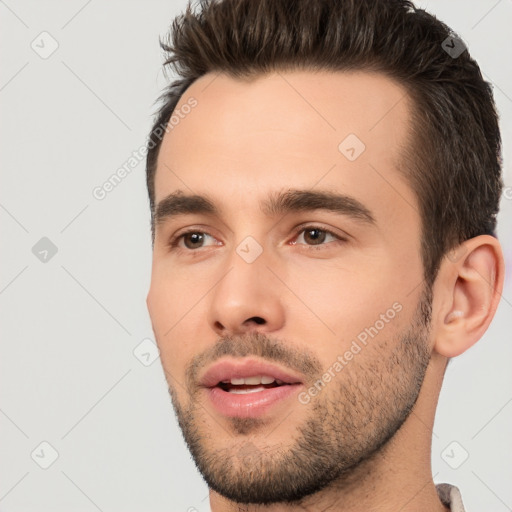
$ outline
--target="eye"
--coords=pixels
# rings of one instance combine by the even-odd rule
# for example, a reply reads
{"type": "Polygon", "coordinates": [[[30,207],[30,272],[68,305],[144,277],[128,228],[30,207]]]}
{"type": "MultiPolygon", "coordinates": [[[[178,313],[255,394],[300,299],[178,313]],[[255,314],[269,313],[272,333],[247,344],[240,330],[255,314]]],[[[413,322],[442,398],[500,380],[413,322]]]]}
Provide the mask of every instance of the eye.
{"type": "MultiPolygon", "coordinates": [[[[204,247],[203,243],[209,238],[214,239],[212,236],[204,232],[196,230],[190,230],[188,231],[176,236],[170,240],[169,245],[171,249],[176,248],[183,248],[180,243],[183,239],[184,249],[192,250],[204,247]]],[[[217,244],[209,244],[212,245],[219,245],[217,244]]]]}
{"type": "Polygon", "coordinates": [[[346,241],[344,238],[336,234],[331,231],[318,226],[311,225],[304,227],[298,231],[299,236],[297,238],[293,243],[294,244],[300,243],[300,245],[310,245],[314,246],[321,245],[325,245],[326,238],[330,237],[334,238],[334,241],[346,241]]]}

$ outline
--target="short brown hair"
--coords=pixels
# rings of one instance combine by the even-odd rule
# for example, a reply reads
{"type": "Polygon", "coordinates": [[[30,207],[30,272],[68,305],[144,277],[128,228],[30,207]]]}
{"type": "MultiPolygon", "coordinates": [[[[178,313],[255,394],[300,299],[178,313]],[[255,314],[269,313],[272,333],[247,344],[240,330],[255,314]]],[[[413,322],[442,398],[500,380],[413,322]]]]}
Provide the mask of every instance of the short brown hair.
{"type": "Polygon", "coordinates": [[[168,86],[159,99],[161,104],[149,137],[146,172],[151,211],[151,224],[154,242],[154,179],[161,140],[161,127],[166,125],[183,93],[198,78],[209,72],[224,73],[234,78],[250,77],[281,70],[365,70],[381,72],[404,86],[412,99],[413,146],[404,151],[402,170],[418,199],[422,224],[422,255],[425,279],[429,285],[435,280],[442,256],[465,240],[483,234],[495,235],[496,221],[502,187],[501,168],[501,140],[497,114],[490,84],[484,80],[477,64],[466,49],[456,56],[442,47],[448,39],[448,47],[464,44],[444,23],[405,0],[200,0],[198,12],[193,9],[189,0],[186,11],[174,19],[166,41],[159,41],[167,56],[164,66],[170,66],[180,77],[168,86]]]}

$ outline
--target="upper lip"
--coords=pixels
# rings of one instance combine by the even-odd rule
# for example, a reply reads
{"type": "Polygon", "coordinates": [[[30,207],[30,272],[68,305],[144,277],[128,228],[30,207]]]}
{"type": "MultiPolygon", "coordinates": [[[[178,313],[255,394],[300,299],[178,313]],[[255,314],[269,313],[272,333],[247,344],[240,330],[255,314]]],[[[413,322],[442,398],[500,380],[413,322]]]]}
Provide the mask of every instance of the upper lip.
{"type": "Polygon", "coordinates": [[[200,379],[200,385],[209,388],[217,386],[222,381],[229,380],[232,378],[247,378],[253,376],[268,376],[282,381],[288,384],[302,383],[300,378],[293,373],[283,369],[273,363],[258,361],[254,359],[247,358],[242,360],[223,360],[216,363],[209,367],[200,379]]]}

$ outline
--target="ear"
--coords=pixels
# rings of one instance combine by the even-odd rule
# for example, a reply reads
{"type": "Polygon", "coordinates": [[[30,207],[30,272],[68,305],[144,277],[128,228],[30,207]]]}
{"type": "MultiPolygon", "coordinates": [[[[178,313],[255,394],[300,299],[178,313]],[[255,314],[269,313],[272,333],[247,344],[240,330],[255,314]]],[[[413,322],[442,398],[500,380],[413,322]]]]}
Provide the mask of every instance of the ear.
{"type": "Polygon", "coordinates": [[[489,235],[481,235],[466,241],[448,253],[442,260],[434,289],[434,296],[438,294],[437,309],[433,317],[434,327],[436,332],[434,350],[440,354],[449,358],[457,356],[464,352],[482,337],[494,316],[500,300],[504,281],[504,260],[499,240],[489,235]]]}

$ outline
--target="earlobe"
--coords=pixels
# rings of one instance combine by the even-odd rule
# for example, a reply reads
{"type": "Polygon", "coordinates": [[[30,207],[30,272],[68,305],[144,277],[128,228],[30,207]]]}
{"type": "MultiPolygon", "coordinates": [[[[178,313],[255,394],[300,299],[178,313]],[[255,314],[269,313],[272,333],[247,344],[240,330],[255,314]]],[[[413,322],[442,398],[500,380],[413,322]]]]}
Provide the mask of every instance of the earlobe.
{"type": "Polygon", "coordinates": [[[457,260],[448,255],[443,259],[437,279],[442,280],[438,287],[439,291],[443,294],[442,306],[438,313],[437,331],[434,349],[444,357],[454,357],[464,352],[480,339],[487,329],[496,311],[502,292],[504,277],[504,262],[500,244],[496,238],[488,235],[482,235],[468,240],[463,243],[463,250],[456,251],[461,255],[457,260]]]}

